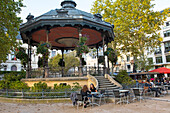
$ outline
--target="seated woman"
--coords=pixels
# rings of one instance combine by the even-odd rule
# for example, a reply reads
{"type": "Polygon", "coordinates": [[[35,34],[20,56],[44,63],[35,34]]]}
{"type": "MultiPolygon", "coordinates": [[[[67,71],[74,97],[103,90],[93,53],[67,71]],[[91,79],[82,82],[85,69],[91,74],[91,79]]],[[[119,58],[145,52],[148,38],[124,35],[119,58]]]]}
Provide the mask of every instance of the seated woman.
{"type": "Polygon", "coordinates": [[[97,92],[96,87],[95,89],[94,84],[91,83],[90,86],[90,92],[97,92]]]}
{"type": "Polygon", "coordinates": [[[90,91],[88,89],[87,85],[84,85],[81,91],[82,99],[82,100],[85,99],[84,102],[84,108],[88,107],[87,106],[87,104],[90,104],[86,101],[88,101],[88,97],[87,99],[88,93],[90,93],[90,91]]]}
{"type": "MultiPolygon", "coordinates": [[[[91,83],[90,86],[90,93],[93,92],[97,92],[97,89],[93,86],[95,85],[91,83]]],[[[89,94],[88,97],[92,97],[92,95],[93,94],[89,94]]],[[[93,96],[96,97],[98,97],[95,93],[93,96]]]]}

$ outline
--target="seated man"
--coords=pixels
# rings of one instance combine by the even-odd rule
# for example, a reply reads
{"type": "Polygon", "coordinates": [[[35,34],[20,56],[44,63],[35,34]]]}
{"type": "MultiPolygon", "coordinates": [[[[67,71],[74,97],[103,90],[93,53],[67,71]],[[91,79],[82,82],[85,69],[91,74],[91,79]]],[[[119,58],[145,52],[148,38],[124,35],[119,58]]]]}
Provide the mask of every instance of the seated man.
{"type": "Polygon", "coordinates": [[[153,82],[151,81],[150,83],[149,80],[147,80],[146,85],[147,83],[148,91],[150,91],[150,90],[155,92],[157,94],[154,96],[158,97],[158,92],[160,96],[161,93],[160,90],[154,87],[155,86],[153,82]]]}
{"type": "Polygon", "coordinates": [[[159,85],[160,87],[161,83],[159,79],[158,79],[156,83],[156,85],[159,85]]]}

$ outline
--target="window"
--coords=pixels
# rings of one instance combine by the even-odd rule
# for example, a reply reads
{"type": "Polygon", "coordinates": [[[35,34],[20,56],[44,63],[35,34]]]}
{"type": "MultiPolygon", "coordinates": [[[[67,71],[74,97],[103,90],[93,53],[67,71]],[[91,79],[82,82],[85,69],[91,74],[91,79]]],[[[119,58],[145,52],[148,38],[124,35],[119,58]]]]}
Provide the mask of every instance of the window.
{"type": "Polygon", "coordinates": [[[162,56],[160,57],[156,57],[156,63],[162,63],[162,56]]]}
{"type": "Polygon", "coordinates": [[[128,70],[132,69],[131,68],[131,65],[127,65],[128,70]]]}
{"type": "Polygon", "coordinates": [[[164,32],[164,37],[169,37],[170,35],[170,30],[164,32]]]}
{"type": "Polygon", "coordinates": [[[121,61],[124,62],[124,59],[121,55],[121,61]]]}
{"type": "Polygon", "coordinates": [[[13,52],[11,52],[11,60],[16,60],[15,53],[13,52]]]}
{"type": "Polygon", "coordinates": [[[65,86],[68,84],[66,83],[60,83],[60,85],[65,86]]]}
{"type": "Polygon", "coordinates": [[[52,51],[51,57],[54,57],[56,55],[56,51],[52,51]]]}
{"type": "Polygon", "coordinates": [[[169,52],[170,50],[170,42],[165,42],[167,43],[164,43],[165,48],[165,52],[169,52]]]}
{"type": "Polygon", "coordinates": [[[4,71],[7,71],[7,65],[4,65],[4,71]]]}
{"type": "Polygon", "coordinates": [[[130,60],[130,56],[127,56],[127,62],[131,61],[130,60]]]}
{"type": "Polygon", "coordinates": [[[167,56],[166,57],[166,62],[170,62],[170,55],[169,55],[167,56]]]}
{"type": "Polygon", "coordinates": [[[155,51],[155,54],[161,54],[161,47],[157,47],[155,51]]]}
{"type": "Polygon", "coordinates": [[[120,71],[119,70],[119,67],[116,67],[116,72],[120,71]]]}
{"type": "Polygon", "coordinates": [[[148,58],[148,62],[149,64],[153,64],[153,58],[148,58]]]}
{"type": "Polygon", "coordinates": [[[11,60],[9,58],[9,53],[7,56],[7,60],[11,60]]]}
{"type": "Polygon", "coordinates": [[[170,22],[166,22],[166,26],[169,26],[170,24],[170,22]]]}
{"type": "Polygon", "coordinates": [[[14,65],[11,67],[11,71],[17,71],[17,69],[16,65],[14,65]]]}

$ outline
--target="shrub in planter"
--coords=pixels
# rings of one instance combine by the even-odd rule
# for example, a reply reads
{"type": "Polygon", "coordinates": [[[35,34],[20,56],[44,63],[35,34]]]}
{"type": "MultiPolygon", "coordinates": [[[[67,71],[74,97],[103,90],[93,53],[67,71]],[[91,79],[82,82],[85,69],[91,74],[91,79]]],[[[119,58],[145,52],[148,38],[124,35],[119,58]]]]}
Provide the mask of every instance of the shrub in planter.
{"type": "Polygon", "coordinates": [[[70,85],[66,85],[60,84],[61,85],[54,84],[54,90],[57,91],[64,91],[69,90],[67,91],[71,90],[71,86],[70,85]]]}
{"type": "Polygon", "coordinates": [[[25,78],[25,74],[18,74],[17,72],[14,72],[10,73],[6,73],[3,78],[4,79],[0,81],[0,89],[19,89],[17,88],[21,89],[25,89],[26,88],[27,89],[28,88],[26,84],[20,81],[22,78],[25,78]]]}
{"type": "Polygon", "coordinates": [[[48,87],[46,83],[38,82],[40,83],[34,83],[34,85],[35,86],[31,87],[31,91],[36,92],[41,92],[43,90],[47,90],[52,88],[50,87],[48,87]]]}
{"type": "Polygon", "coordinates": [[[72,86],[72,90],[75,91],[77,91],[81,89],[82,88],[78,82],[73,83],[74,86],[72,86]]]}
{"type": "Polygon", "coordinates": [[[115,79],[120,83],[123,85],[128,86],[133,86],[135,83],[131,77],[129,77],[128,72],[127,74],[126,70],[120,70],[118,74],[118,75],[115,76],[115,79]]]}
{"type": "Polygon", "coordinates": [[[29,88],[26,83],[25,83],[21,81],[13,81],[15,82],[11,82],[9,88],[10,89],[20,89],[18,90],[25,89],[29,89],[29,88]]]}

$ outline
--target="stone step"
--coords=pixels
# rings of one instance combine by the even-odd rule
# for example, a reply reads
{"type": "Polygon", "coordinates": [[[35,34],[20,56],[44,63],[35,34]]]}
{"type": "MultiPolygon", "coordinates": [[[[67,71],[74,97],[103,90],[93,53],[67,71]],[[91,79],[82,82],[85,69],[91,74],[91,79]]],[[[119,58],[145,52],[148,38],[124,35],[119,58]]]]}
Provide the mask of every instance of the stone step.
{"type": "Polygon", "coordinates": [[[109,80],[105,79],[100,79],[102,80],[96,79],[99,81],[107,81],[111,82],[109,80]]]}
{"type": "Polygon", "coordinates": [[[99,85],[100,88],[104,87],[108,88],[106,87],[116,87],[116,85],[99,85]]]}
{"type": "Polygon", "coordinates": [[[109,81],[97,81],[100,83],[112,83],[109,81]]]}
{"type": "Polygon", "coordinates": [[[115,85],[112,83],[99,83],[99,86],[111,85],[115,85]]]}
{"type": "Polygon", "coordinates": [[[119,87],[110,87],[106,88],[99,88],[99,90],[110,90],[119,89],[119,87]]]}
{"type": "Polygon", "coordinates": [[[107,79],[102,76],[96,76],[94,77],[98,80],[99,86],[98,90],[105,90],[105,94],[106,92],[105,96],[109,97],[113,97],[113,90],[118,89],[120,88],[118,87],[112,83],[107,79]]]}
{"type": "Polygon", "coordinates": [[[103,79],[107,79],[104,77],[96,77],[94,78],[101,79],[102,78],[103,79]]]}
{"type": "Polygon", "coordinates": [[[105,77],[101,76],[95,76],[95,78],[100,79],[102,78],[107,79],[105,77]]]}
{"type": "Polygon", "coordinates": [[[102,78],[100,79],[96,79],[99,80],[107,80],[109,79],[102,78]]]}
{"type": "Polygon", "coordinates": [[[95,76],[95,78],[106,78],[103,76],[95,76]]]}
{"type": "Polygon", "coordinates": [[[102,80],[101,78],[101,80],[97,79],[99,81],[110,81],[106,79],[104,79],[102,80]]]}
{"type": "Polygon", "coordinates": [[[118,87],[116,86],[112,86],[108,87],[104,86],[105,87],[100,87],[98,88],[110,89],[118,87]]]}

